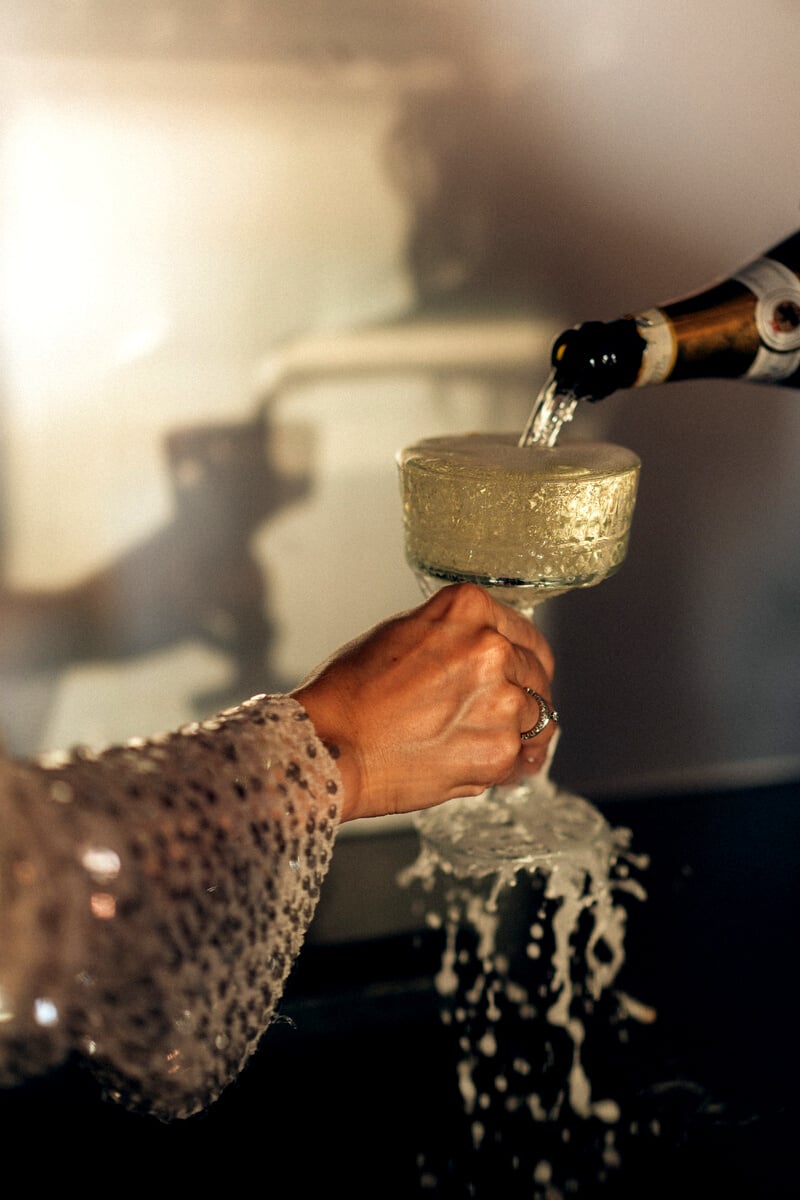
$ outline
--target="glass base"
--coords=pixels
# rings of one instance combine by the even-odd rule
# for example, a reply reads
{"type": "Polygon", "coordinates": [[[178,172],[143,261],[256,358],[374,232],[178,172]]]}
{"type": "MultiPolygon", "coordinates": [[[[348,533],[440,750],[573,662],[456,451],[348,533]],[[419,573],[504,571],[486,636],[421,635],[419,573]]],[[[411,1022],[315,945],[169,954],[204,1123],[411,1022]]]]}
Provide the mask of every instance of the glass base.
{"type": "Polygon", "coordinates": [[[571,865],[583,866],[590,874],[604,873],[615,845],[614,832],[600,812],[587,800],[557,787],[546,775],[539,774],[514,787],[490,789],[479,796],[456,799],[418,814],[415,823],[423,844],[444,871],[462,877],[478,877],[499,873],[509,877],[518,870],[551,869],[567,859],[571,865]]]}
{"type": "Polygon", "coordinates": [[[494,598],[516,609],[531,620],[534,609],[543,602],[575,589],[593,586],[603,581],[609,575],[564,579],[541,579],[536,582],[474,575],[466,573],[450,574],[444,571],[437,571],[417,565],[411,565],[423,595],[428,597],[446,585],[458,582],[470,582],[475,583],[491,591],[494,598]]]}

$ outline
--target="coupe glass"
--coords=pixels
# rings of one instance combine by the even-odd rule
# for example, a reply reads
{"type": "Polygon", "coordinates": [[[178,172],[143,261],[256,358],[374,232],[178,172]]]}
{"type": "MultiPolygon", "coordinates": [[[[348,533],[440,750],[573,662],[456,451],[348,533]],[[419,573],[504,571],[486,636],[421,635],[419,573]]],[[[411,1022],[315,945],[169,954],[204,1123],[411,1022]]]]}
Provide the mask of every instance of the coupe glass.
{"type": "MultiPolygon", "coordinates": [[[[491,590],[494,596],[534,620],[537,605],[572,589],[594,586],[615,573],[626,557],[641,464],[634,452],[608,442],[574,441],[552,446],[520,445],[517,436],[501,433],[478,433],[423,439],[397,453],[402,498],[406,557],[425,596],[450,583],[469,580],[491,590]]],[[[460,875],[499,874],[509,879],[520,868],[546,867],[565,855],[584,860],[587,871],[607,858],[614,835],[604,818],[590,802],[558,788],[549,777],[549,761],[543,770],[513,786],[493,788],[479,796],[454,800],[419,814],[415,821],[423,841],[447,870],[460,875]]]]}

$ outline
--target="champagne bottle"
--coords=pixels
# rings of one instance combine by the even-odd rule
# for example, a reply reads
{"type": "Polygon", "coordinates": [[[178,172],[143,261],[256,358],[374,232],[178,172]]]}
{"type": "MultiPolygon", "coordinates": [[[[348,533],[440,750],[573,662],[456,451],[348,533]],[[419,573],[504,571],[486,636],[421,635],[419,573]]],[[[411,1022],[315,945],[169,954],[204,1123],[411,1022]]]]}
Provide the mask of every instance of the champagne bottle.
{"type": "Polygon", "coordinates": [[[738,378],[790,387],[800,387],[800,232],[796,233],[728,278],[681,299],[607,322],[590,321],[562,333],[554,343],[551,356],[556,394],[597,401],[618,390],[696,378],[738,378]]]}

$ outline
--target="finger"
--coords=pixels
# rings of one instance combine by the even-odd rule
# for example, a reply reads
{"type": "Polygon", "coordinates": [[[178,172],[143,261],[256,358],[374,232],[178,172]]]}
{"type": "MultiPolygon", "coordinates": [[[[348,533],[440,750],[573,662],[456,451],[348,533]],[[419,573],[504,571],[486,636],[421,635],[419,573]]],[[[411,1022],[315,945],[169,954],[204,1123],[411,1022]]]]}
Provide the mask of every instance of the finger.
{"type": "Polygon", "coordinates": [[[520,755],[520,772],[529,774],[538,772],[544,768],[549,768],[560,737],[560,730],[558,726],[550,726],[547,731],[547,738],[543,736],[530,743],[523,743],[523,748],[520,755]]]}
{"type": "Polygon", "coordinates": [[[496,603],[496,627],[499,633],[515,645],[533,652],[543,665],[549,678],[552,678],[554,667],[554,655],[549,643],[542,631],[531,621],[505,604],[496,603]]]}
{"type": "Polygon", "coordinates": [[[548,675],[553,674],[553,655],[548,640],[532,621],[496,598],[494,594],[476,584],[461,582],[444,587],[430,597],[422,606],[428,618],[435,620],[446,618],[464,622],[473,628],[492,628],[512,644],[524,646],[541,658],[548,675]]]}
{"type": "Polygon", "coordinates": [[[555,743],[555,737],[551,737],[545,744],[540,737],[535,742],[527,743],[521,743],[522,748],[518,753],[515,761],[507,777],[500,781],[503,785],[517,785],[523,778],[538,774],[546,767],[551,757],[551,750],[555,743]]]}
{"type": "Polygon", "coordinates": [[[529,742],[541,737],[552,725],[553,729],[558,725],[559,719],[558,711],[553,707],[552,702],[540,692],[527,686],[524,690],[526,695],[535,705],[535,714],[533,718],[533,723],[525,728],[520,734],[522,742],[529,742]]]}
{"type": "Polygon", "coordinates": [[[548,742],[533,749],[526,748],[520,752],[515,772],[517,777],[538,774],[546,765],[550,756],[550,748],[553,743],[552,737],[548,742]]]}
{"type": "Polygon", "coordinates": [[[507,677],[510,682],[523,689],[529,687],[539,692],[549,701],[553,675],[553,660],[552,655],[545,653],[540,654],[517,644],[510,644],[507,662],[507,677]]]}

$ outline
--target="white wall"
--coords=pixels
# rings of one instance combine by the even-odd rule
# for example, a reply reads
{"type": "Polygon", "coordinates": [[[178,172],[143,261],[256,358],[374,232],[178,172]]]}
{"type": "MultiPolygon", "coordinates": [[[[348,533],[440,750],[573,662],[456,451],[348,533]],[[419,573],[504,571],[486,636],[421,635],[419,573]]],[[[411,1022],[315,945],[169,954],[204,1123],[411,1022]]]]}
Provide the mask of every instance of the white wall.
{"type": "MultiPolygon", "coordinates": [[[[726,274],[800,226],[800,95],[795,81],[800,12],[789,0],[638,3],[634,0],[517,0],[439,5],[455,36],[416,20],[413,45],[398,53],[383,5],[329,4],[332,44],[354,42],[352,55],[291,54],[200,54],[187,47],[186,7],[175,3],[172,23],[138,28],[151,9],[131,1],[128,25],[141,39],[81,49],[74,28],[61,44],[43,5],[5,5],[1,142],[0,290],[3,565],[7,590],[65,591],[94,572],[111,571],[173,526],[180,488],[165,459],[165,438],[178,429],[248,422],[264,397],[264,378],[289,344],[393,315],[411,302],[414,291],[404,255],[412,213],[387,170],[387,144],[409,95],[445,96],[466,69],[499,96],[523,93],[516,143],[537,186],[518,237],[542,259],[527,389],[516,375],[436,377],[417,364],[366,375],[320,370],[280,391],[271,408],[288,470],[312,473],[311,494],[258,525],[248,544],[268,589],[264,601],[278,632],[263,668],[264,687],[286,685],[365,625],[418,599],[402,558],[393,453],[408,440],[444,429],[522,425],[546,366],[546,346],[564,325],[664,301],[726,274]]],[[[620,576],[600,589],[562,599],[545,617],[559,658],[556,692],[565,728],[554,770],[570,785],[601,792],[797,774],[799,762],[800,565],[795,528],[800,499],[800,406],[796,396],[752,385],[715,383],[614,397],[578,417],[576,432],[618,440],[640,452],[645,468],[631,554],[620,576]]],[[[223,637],[201,634],[227,615],[211,612],[134,654],[99,654],[80,663],[3,679],[4,723],[11,746],[24,751],[75,740],[97,743],[178,723],[239,684],[223,637]]],[[[248,12],[269,21],[269,3],[248,12]]]]}

